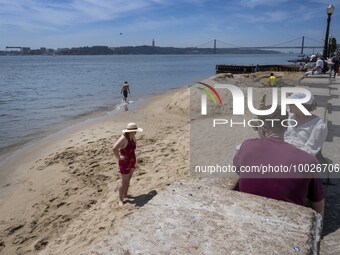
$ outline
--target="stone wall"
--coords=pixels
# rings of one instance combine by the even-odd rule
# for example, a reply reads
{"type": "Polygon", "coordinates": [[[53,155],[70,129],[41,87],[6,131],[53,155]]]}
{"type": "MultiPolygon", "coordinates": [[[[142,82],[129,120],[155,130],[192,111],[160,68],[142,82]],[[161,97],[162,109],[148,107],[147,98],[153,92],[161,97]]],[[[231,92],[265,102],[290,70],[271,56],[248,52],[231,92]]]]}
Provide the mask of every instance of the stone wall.
{"type": "Polygon", "coordinates": [[[213,180],[199,182],[194,181],[175,182],[164,191],[156,196],[147,204],[137,212],[127,217],[117,229],[109,236],[99,243],[94,245],[86,254],[212,254],[318,254],[320,240],[321,216],[309,208],[230,190],[233,185],[219,180],[219,184],[213,180]]]}

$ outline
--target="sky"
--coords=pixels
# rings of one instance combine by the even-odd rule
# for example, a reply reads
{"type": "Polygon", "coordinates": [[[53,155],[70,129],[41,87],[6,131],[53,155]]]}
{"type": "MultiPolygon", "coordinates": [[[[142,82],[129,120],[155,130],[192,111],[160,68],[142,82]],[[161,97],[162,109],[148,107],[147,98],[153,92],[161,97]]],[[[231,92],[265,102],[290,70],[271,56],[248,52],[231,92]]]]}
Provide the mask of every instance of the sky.
{"type": "Polygon", "coordinates": [[[13,46],[30,47],[34,50],[41,47],[56,48],[91,46],[99,45],[113,47],[127,46],[150,45],[154,38],[156,46],[191,47],[213,47],[213,39],[217,39],[217,47],[244,46],[262,46],[275,45],[294,40],[289,45],[301,45],[301,37],[306,35],[305,44],[311,46],[318,45],[322,46],[325,36],[327,21],[326,7],[332,3],[335,7],[330,26],[330,35],[334,36],[340,43],[340,0],[302,0],[201,0],[0,0],[0,50],[5,50],[6,46],[13,46]]]}

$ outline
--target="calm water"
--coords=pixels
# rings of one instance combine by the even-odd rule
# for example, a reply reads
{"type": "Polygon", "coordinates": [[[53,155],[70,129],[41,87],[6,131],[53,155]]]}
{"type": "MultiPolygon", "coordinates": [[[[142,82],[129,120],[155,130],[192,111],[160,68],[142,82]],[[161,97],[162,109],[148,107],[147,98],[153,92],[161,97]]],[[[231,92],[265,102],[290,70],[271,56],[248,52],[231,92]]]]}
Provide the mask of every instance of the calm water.
{"type": "Polygon", "coordinates": [[[159,93],[166,90],[192,84],[202,79],[215,74],[215,64],[287,64],[287,60],[296,56],[281,54],[279,55],[203,55],[137,56],[0,56],[0,153],[6,152],[10,146],[18,145],[36,138],[40,135],[56,131],[64,126],[71,120],[96,112],[112,110],[121,103],[121,86],[124,81],[129,81],[131,92],[129,100],[136,101],[144,97],[159,93]]]}

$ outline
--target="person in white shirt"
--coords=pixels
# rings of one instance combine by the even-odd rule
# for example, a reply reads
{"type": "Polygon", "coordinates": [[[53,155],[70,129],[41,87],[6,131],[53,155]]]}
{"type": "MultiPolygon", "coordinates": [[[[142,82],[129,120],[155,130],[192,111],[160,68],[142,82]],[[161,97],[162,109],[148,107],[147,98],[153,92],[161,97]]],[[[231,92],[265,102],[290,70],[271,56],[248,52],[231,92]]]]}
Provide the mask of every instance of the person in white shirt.
{"type": "Polygon", "coordinates": [[[324,63],[324,62],[321,57],[318,57],[316,62],[316,66],[311,70],[306,72],[305,75],[305,76],[316,74],[321,74],[323,73],[324,63]]]}
{"type": "MultiPolygon", "coordinates": [[[[289,119],[294,120],[298,123],[295,127],[289,127],[284,135],[284,140],[289,143],[311,154],[316,155],[321,149],[327,137],[328,131],[327,126],[321,118],[315,115],[305,115],[294,105],[289,105],[290,110],[289,119]]],[[[306,103],[302,105],[310,112],[314,110],[316,107],[314,96],[306,103]]],[[[294,99],[301,99],[305,97],[305,94],[301,93],[294,93],[288,97],[294,99]]]]}

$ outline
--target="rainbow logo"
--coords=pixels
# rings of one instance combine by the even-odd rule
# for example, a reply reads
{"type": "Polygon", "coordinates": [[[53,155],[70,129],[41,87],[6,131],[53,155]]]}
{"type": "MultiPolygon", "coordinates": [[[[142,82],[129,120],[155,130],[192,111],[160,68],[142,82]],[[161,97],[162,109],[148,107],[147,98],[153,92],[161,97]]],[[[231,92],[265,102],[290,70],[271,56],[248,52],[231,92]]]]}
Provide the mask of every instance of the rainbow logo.
{"type": "Polygon", "coordinates": [[[202,85],[206,87],[195,87],[198,89],[202,91],[208,95],[209,95],[212,100],[214,103],[215,106],[217,104],[215,96],[216,96],[219,101],[219,102],[222,107],[222,101],[220,96],[216,90],[211,86],[202,82],[197,82],[197,83],[202,85]]]}

